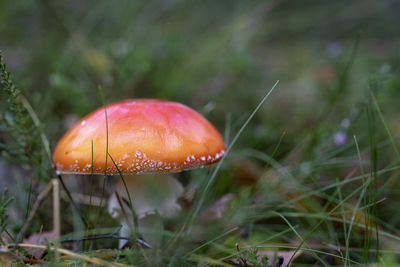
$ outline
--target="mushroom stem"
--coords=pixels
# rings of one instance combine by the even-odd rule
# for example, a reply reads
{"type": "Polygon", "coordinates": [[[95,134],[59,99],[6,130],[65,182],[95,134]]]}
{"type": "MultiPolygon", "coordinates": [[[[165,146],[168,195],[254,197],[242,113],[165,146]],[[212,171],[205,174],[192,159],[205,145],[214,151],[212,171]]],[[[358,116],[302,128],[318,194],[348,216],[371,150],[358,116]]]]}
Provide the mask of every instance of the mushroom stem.
{"type": "MultiPolygon", "coordinates": [[[[118,192],[116,190],[115,195],[115,196],[118,202],[119,206],[121,210],[121,213],[123,217],[123,221],[127,222],[127,224],[122,226],[123,227],[130,228],[128,229],[130,233],[134,233],[137,238],[139,238],[140,235],[137,226],[138,226],[138,222],[136,213],[134,210],[132,202],[127,203],[125,200],[125,206],[122,202],[118,192]],[[131,221],[127,214],[125,208],[126,205],[130,206],[131,213],[132,217],[131,215],[132,220],[131,221]]],[[[128,238],[130,235],[126,236],[122,236],[128,238]]]]}
{"type": "MultiPolygon", "coordinates": [[[[115,192],[111,197],[108,204],[108,210],[112,217],[120,220],[122,227],[120,232],[121,236],[128,237],[132,235],[132,225],[138,229],[137,231],[144,235],[145,240],[153,246],[158,244],[160,234],[153,231],[140,231],[148,227],[152,228],[157,225],[160,226],[161,222],[160,217],[170,218],[176,215],[181,208],[177,202],[178,198],[183,194],[184,190],[182,185],[174,178],[170,175],[164,174],[144,174],[142,175],[128,175],[124,176],[126,187],[122,181],[117,184],[115,192]],[[133,210],[136,212],[137,220],[136,224],[132,216],[127,193],[132,198],[133,210]],[[118,202],[117,194],[121,200],[118,202]]],[[[120,247],[126,244],[127,240],[120,240],[120,247]]]]}

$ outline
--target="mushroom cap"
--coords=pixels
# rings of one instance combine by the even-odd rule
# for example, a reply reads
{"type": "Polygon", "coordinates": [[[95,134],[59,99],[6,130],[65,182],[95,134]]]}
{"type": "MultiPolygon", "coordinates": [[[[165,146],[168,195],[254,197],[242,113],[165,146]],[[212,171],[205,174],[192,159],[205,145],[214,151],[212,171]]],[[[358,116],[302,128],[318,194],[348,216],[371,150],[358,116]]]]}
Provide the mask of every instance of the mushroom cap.
{"type": "MultiPolygon", "coordinates": [[[[134,174],[146,172],[175,172],[214,164],[222,158],[225,152],[225,144],[219,132],[201,115],[192,109],[180,103],[154,99],[130,99],[107,105],[106,107],[108,123],[108,151],[122,174],[134,174]]],[[[55,149],[53,160],[57,170],[61,174],[67,173],[84,174],[99,174],[105,172],[105,165],[107,141],[107,131],[104,106],[89,114],[74,125],[60,140],[55,149]]],[[[107,174],[118,174],[118,170],[109,157],[107,163],[107,174]]]]}

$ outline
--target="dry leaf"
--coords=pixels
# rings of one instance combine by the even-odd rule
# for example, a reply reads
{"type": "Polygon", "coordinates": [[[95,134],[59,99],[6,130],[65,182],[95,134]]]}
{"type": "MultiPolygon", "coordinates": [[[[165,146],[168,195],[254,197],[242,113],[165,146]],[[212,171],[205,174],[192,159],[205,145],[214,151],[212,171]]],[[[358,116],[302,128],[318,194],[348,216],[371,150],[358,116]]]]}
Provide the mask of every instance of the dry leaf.
{"type": "MultiPolygon", "coordinates": [[[[24,239],[23,243],[30,244],[40,245],[44,245],[46,244],[46,240],[50,240],[55,238],[55,236],[53,232],[43,232],[39,233],[36,233],[32,234],[29,238],[25,239],[24,239]]],[[[32,255],[37,259],[40,259],[43,255],[44,254],[44,250],[40,249],[26,249],[26,251],[30,253],[32,255]]]]}

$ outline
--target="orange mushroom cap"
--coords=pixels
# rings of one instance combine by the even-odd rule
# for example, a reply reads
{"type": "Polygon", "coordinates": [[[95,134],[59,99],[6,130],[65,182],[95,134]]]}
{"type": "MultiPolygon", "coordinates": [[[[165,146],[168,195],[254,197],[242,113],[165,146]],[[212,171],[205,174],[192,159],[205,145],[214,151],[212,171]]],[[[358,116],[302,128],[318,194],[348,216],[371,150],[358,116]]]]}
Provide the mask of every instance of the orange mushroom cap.
{"type": "MultiPolygon", "coordinates": [[[[201,115],[183,104],[155,99],[132,99],[106,105],[108,124],[108,151],[122,174],[134,174],[146,172],[176,172],[188,169],[214,164],[222,158],[225,152],[225,144],[219,132],[201,115]]],[[[99,174],[105,172],[105,165],[107,141],[105,110],[102,106],[82,119],[61,138],[54,152],[53,161],[59,173],[92,174],[92,153],[93,151],[93,173],[99,174]]],[[[107,164],[107,174],[118,174],[117,169],[109,157],[107,164]]]]}

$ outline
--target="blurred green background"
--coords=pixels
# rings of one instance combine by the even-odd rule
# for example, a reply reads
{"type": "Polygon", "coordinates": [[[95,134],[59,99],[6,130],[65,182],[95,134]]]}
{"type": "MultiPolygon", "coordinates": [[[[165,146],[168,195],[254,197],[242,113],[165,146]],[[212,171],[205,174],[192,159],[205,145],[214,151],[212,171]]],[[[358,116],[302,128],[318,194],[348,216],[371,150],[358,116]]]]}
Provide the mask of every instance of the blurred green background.
{"type": "MultiPolygon", "coordinates": [[[[379,169],[397,166],[399,159],[390,142],[398,143],[400,131],[400,2],[392,0],[283,1],[181,1],[177,0],[159,1],[52,1],[0,0],[0,45],[8,70],[36,112],[52,147],[68,128],[79,119],[102,104],[98,86],[103,88],[107,103],[129,98],[160,98],[183,103],[200,112],[220,130],[228,144],[253,110],[276,81],[280,80],[279,85],[242,134],[223,166],[210,195],[210,203],[228,192],[238,196],[226,218],[240,226],[255,225],[247,241],[258,238],[266,231],[280,231],[288,226],[283,222],[255,216],[272,207],[279,207],[305,193],[349,178],[371,170],[371,163],[379,169]],[[265,157],[273,154],[276,164],[266,169],[265,157]],[[353,136],[358,140],[360,156],[365,162],[360,164],[353,136]],[[384,120],[377,113],[372,94],[381,110],[384,120]],[[371,161],[371,150],[376,144],[377,156],[371,161]],[[259,204],[259,210],[247,210],[249,204],[259,204]],[[383,121],[387,124],[393,140],[384,128],[383,121]]],[[[400,206],[398,170],[379,177],[376,199],[385,200],[379,204],[378,220],[387,223],[381,227],[399,237],[400,218],[397,211],[400,206]]],[[[288,209],[298,212],[317,212],[323,210],[334,188],[318,197],[290,204],[288,209]]],[[[333,234],[335,225],[331,224],[321,229],[317,239],[322,242],[343,244],[343,236],[333,234]]],[[[13,165],[0,158],[0,187],[12,187],[13,174],[8,171],[13,165]]],[[[294,220],[306,234],[313,223],[300,216],[294,220]]],[[[358,182],[341,186],[344,196],[362,185],[358,182]]],[[[363,247],[364,235],[362,231],[352,245],[363,247]]],[[[347,207],[354,207],[358,196],[349,199],[347,207]]],[[[8,140],[5,134],[0,134],[0,143],[8,140]]],[[[7,96],[2,92],[0,100],[5,103],[7,96]]],[[[183,176],[203,176],[194,172],[183,176]]],[[[387,249],[393,248],[394,244],[388,241],[387,249]]]]}
{"type": "Polygon", "coordinates": [[[287,148],[292,149],[313,126],[328,120],[338,127],[342,119],[350,117],[357,109],[357,104],[369,97],[370,80],[377,80],[389,97],[396,96],[396,77],[399,61],[399,4],[395,1],[336,1],[332,2],[312,1],[292,2],[286,1],[49,1],[2,1],[0,17],[0,42],[8,68],[45,125],[46,131],[54,143],[67,128],[63,123],[70,115],[81,117],[102,104],[96,86],[102,85],[108,103],[127,98],[162,98],[184,103],[203,113],[222,131],[228,114],[232,117],[233,126],[237,126],[252,110],[276,80],[282,81],[274,97],[257,116],[253,126],[241,140],[246,145],[264,151],[275,144],[281,133],[286,130],[291,135],[283,142],[293,141],[287,148]],[[357,38],[360,44],[354,48],[357,38]],[[348,73],[345,67],[351,63],[348,73]]]}

